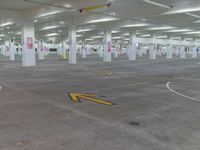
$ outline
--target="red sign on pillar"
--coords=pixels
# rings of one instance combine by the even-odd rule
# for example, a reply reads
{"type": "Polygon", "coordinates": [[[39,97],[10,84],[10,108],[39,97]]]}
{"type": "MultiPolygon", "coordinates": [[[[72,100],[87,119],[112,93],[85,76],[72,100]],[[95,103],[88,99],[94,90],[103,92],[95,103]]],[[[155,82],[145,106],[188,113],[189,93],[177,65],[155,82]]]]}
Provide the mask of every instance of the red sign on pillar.
{"type": "Polygon", "coordinates": [[[27,48],[29,49],[33,49],[33,38],[31,37],[27,37],[27,48]]]}

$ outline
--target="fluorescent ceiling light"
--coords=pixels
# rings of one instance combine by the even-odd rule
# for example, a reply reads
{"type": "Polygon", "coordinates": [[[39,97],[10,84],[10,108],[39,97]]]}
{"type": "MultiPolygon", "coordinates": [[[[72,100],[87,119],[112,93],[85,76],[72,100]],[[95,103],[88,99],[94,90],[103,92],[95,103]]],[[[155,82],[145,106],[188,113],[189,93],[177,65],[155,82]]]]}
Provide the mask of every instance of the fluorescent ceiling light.
{"type": "Polygon", "coordinates": [[[157,36],[156,38],[161,39],[167,38],[167,36],[165,35],[161,36],[157,36]]]}
{"type": "Polygon", "coordinates": [[[182,34],[200,34],[200,31],[196,31],[192,32],[188,32],[182,34]]]}
{"type": "Polygon", "coordinates": [[[65,24],[65,22],[63,21],[58,22],[61,24],[65,24]]]}
{"type": "Polygon", "coordinates": [[[199,16],[195,14],[189,13],[185,13],[188,15],[196,18],[200,18],[200,16],[199,16]]]}
{"type": "Polygon", "coordinates": [[[190,29],[173,29],[175,30],[170,30],[165,32],[173,32],[171,33],[176,32],[188,32],[193,30],[190,29]]]}
{"type": "Polygon", "coordinates": [[[101,19],[97,19],[86,22],[87,23],[95,23],[104,22],[116,20],[118,19],[114,18],[103,18],[101,19]]]}
{"type": "Polygon", "coordinates": [[[112,37],[112,39],[122,39],[124,37],[112,37]]]}
{"type": "Polygon", "coordinates": [[[42,30],[46,30],[58,28],[60,26],[48,26],[41,29],[42,30]]]}
{"type": "Polygon", "coordinates": [[[4,37],[6,35],[2,34],[1,33],[0,37],[4,37]]]}
{"type": "Polygon", "coordinates": [[[164,14],[174,14],[183,13],[187,13],[191,12],[200,11],[200,7],[195,7],[197,8],[193,7],[191,8],[187,8],[176,10],[163,13],[164,14]]]}
{"type": "Polygon", "coordinates": [[[92,41],[94,40],[90,38],[88,38],[84,40],[88,41],[92,41]]]}
{"type": "Polygon", "coordinates": [[[22,33],[21,32],[17,32],[16,35],[21,35],[22,33]]]}
{"type": "Polygon", "coordinates": [[[56,36],[60,34],[57,33],[49,33],[51,34],[47,34],[46,37],[56,36]]]}
{"type": "Polygon", "coordinates": [[[154,5],[165,8],[170,9],[171,9],[171,7],[163,4],[159,3],[149,0],[141,0],[148,3],[154,5]]]}
{"type": "Polygon", "coordinates": [[[154,27],[146,29],[147,30],[166,30],[173,29],[175,27],[165,26],[163,27],[154,27]]]}
{"type": "Polygon", "coordinates": [[[91,38],[96,39],[103,38],[103,36],[94,36],[91,38]]]}
{"type": "Polygon", "coordinates": [[[12,22],[8,22],[6,23],[0,24],[0,28],[1,27],[7,26],[13,24],[12,22]]]}
{"type": "Polygon", "coordinates": [[[64,11],[66,10],[56,10],[58,11],[54,11],[42,14],[37,16],[38,18],[52,15],[63,12],[64,11]]]}
{"type": "Polygon", "coordinates": [[[75,32],[79,33],[77,32],[83,32],[92,31],[94,29],[80,29],[75,32]]]}
{"type": "Polygon", "coordinates": [[[77,38],[82,37],[84,36],[82,35],[76,35],[77,38]]]}
{"type": "Polygon", "coordinates": [[[150,37],[152,35],[148,34],[144,34],[146,35],[141,35],[141,37],[150,37]]]}
{"type": "Polygon", "coordinates": [[[111,31],[111,33],[120,33],[120,31],[111,31]]]}
{"type": "Polygon", "coordinates": [[[132,27],[137,27],[148,26],[148,24],[130,24],[126,25],[120,26],[125,28],[132,27]]]}

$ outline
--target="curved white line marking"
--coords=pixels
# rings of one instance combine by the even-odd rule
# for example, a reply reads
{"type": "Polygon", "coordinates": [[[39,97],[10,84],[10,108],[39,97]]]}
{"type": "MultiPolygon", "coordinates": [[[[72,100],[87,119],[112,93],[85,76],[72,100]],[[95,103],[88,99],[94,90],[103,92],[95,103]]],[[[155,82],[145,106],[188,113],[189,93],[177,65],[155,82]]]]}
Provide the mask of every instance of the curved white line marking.
{"type": "Polygon", "coordinates": [[[200,101],[200,100],[186,95],[180,93],[170,88],[171,81],[170,83],[169,81],[166,85],[167,89],[172,92],[176,94],[189,99],[195,101],[200,101]]]}

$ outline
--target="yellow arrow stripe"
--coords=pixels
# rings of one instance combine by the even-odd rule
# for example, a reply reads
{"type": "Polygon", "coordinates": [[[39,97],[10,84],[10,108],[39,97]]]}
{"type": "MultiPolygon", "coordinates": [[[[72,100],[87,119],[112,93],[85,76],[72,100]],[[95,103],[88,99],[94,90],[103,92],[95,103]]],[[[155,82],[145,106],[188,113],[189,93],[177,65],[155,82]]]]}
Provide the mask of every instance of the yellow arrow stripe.
{"type": "Polygon", "coordinates": [[[109,102],[102,100],[94,98],[92,98],[82,95],[78,96],[83,99],[84,99],[96,102],[102,104],[110,106],[114,105],[113,104],[112,102],[109,102]]]}
{"type": "Polygon", "coordinates": [[[82,10],[89,11],[101,8],[106,7],[106,5],[104,4],[100,4],[102,5],[98,5],[86,8],[82,8],[84,9],[82,10]]]}

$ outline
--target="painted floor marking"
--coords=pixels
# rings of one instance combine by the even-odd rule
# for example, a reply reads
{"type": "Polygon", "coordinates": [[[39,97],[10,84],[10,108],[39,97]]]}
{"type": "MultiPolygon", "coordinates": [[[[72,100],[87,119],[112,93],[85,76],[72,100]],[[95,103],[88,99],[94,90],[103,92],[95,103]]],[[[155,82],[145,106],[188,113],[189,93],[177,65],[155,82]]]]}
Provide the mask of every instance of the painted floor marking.
{"type": "Polygon", "coordinates": [[[171,82],[167,82],[169,83],[166,83],[166,86],[168,90],[178,95],[189,99],[195,101],[199,101],[200,103],[200,100],[186,95],[180,93],[174,90],[170,87],[171,82]]]}
{"type": "Polygon", "coordinates": [[[80,98],[81,99],[83,99],[95,102],[101,104],[109,106],[111,106],[116,105],[114,103],[106,101],[101,99],[94,98],[92,97],[96,97],[98,96],[93,94],[89,94],[75,93],[68,93],[69,96],[72,101],[77,102],[81,102],[80,98]]]}

